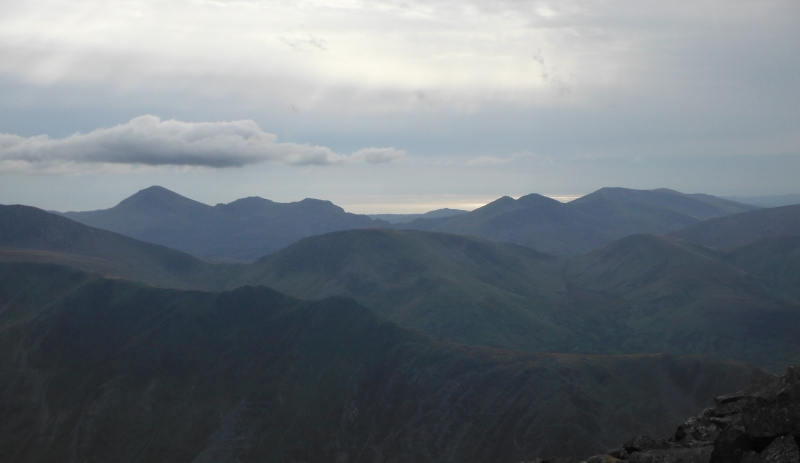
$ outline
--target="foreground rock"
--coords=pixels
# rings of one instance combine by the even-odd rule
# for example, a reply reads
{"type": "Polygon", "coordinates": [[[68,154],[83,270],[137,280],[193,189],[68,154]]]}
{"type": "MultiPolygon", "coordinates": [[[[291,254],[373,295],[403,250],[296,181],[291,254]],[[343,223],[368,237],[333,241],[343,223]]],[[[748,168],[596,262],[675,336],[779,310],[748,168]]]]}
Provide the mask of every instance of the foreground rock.
{"type": "MultiPolygon", "coordinates": [[[[800,451],[797,446],[800,439],[800,365],[790,367],[783,376],[776,378],[764,378],[754,381],[750,387],[740,392],[715,398],[716,405],[689,419],[678,427],[674,435],[667,439],[655,439],[648,436],[639,436],[629,441],[617,449],[587,459],[584,463],[604,463],[622,461],[633,463],[800,463],[800,451]]],[[[572,463],[576,461],[566,458],[539,458],[531,463],[572,463]]]]}

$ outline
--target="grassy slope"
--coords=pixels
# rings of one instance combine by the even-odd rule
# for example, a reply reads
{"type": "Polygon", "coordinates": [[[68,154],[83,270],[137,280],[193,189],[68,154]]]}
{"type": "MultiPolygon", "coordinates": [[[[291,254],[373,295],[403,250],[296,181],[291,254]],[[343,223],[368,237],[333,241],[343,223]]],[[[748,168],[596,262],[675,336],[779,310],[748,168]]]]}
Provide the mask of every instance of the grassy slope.
{"type": "Polygon", "coordinates": [[[631,236],[588,254],[565,259],[539,254],[519,246],[497,244],[463,236],[409,231],[363,230],[342,232],[309,238],[252,265],[237,283],[263,284],[300,297],[315,298],[336,294],[347,295],[401,325],[455,342],[540,351],[622,354],[649,352],[694,353],[756,362],[777,371],[800,358],[800,345],[792,334],[800,324],[800,303],[788,289],[799,269],[796,261],[786,261],[783,288],[760,274],[735,265],[733,256],[670,238],[647,235],[631,236]]]}
{"type": "MultiPolygon", "coordinates": [[[[778,370],[800,359],[800,347],[795,334],[800,324],[800,306],[798,300],[763,280],[725,261],[719,252],[681,241],[652,235],[636,235],[618,241],[604,248],[572,259],[565,273],[570,282],[582,291],[602,295],[615,303],[609,311],[608,319],[617,321],[615,340],[607,345],[615,352],[661,352],[702,353],[751,361],[778,370]]],[[[597,306],[578,304],[572,309],[584,314],[597,315],[597,306]]],[[[602,318],[582,321],[579,326],[589,326],[602,323],[602,318]]]]}
{"type": "Polygon", "coordinates": [[[766,282],[771,286],[782,290],[800,299],[800,236],[773,236],[759,239],[753,242],[727,249],[722,252],[723,259],[766,282]]]}
{"type": "Polygon", "coordinates": [[[450,345],[399,328],[346,299],[302,302],[265,288],[243,288],[222,294],[148,288],[122,281],[105,280],[54,265],[0,263],[0,460],[10,462],[41,461],[162,461],[166,462],[287,461],[516,461],[547,453],[582,455],[593,454],[635,433],[664,434],[686,416],[705,406],[712,395],[739,389],[760,373],[751,367],[690,358],[662,356],[601,357],[522,353],[450,345]]]}
{"type": "Polygon", "coordinates": [[[456,235],[406,231],[378,230],[359,230],[333,233],[305,239],[287,249],[266,257],[253,264],[233,286],[241,284],[263,284],[300,297],[317,298],[333,295],[348,295],[396,322],[434,336],[457,342],[495,346],[511,346],[542,350],[559,346],[559,338],[569,334],[549,323],[562,283],[558,277],[559,260],[519,246],[495,244],[484,240],[456,235]]]}

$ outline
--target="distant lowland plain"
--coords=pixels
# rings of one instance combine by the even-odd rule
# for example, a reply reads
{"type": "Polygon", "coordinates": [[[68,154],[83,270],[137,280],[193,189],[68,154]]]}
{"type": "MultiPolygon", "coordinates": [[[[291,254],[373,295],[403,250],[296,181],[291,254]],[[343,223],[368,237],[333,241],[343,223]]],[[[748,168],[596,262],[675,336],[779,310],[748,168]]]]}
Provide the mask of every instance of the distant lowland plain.
{"type": "MultiPolygon", "coordinates": [[[[353,214],[325,200],[310,199],[284,204],[253,196],[213,207],[157,186],[139,191],[108,210],[57,213],[22,205],[0,205],[0,462],[520,462],[557,454],[574,462],[609,450],[635,435],[666,436],[689,417],[712,405],[712,398],[771,380],[800,358],[800,197],[725,198],[660,189],[604,188],[566,203],[538,194],[500,198],[475,210],[442,209],[422,214],[353,214]]],[[[617,461],[629,458],[618,453],[592,461],[617,461]]]]}

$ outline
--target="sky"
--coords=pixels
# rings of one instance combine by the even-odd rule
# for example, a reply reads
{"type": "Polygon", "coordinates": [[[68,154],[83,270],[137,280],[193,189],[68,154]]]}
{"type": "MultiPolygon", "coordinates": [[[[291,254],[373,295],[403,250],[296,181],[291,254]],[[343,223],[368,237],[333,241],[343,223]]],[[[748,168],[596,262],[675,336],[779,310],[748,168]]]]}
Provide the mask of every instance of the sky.
{"type": "Polygon", "coordinates": [[[0,204],[20,203],[60,211],[107,208],[143,188],[157,184],[210,205],[252,195],[285,202],[311,197],[330,200],[349,211],[363,213],[422,212],[441,207],[475,208],[499,197],[539,193],[567,200],[609,185],[644,189],[666,187],[689,193],[744,196],[800,193],[800,1],[702,0],[691,1],[521,0],[302,0],[296,1],[120,0],[3,0],[0,11],[0,204]]]}

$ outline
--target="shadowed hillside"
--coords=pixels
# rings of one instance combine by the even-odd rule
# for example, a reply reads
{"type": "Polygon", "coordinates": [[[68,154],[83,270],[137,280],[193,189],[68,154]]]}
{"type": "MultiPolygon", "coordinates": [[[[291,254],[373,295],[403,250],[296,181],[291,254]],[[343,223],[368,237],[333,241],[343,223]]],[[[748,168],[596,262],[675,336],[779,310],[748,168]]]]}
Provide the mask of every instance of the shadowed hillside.
{"type": "Polygon", "coordinates": [[[91,226],[113,231],[144,241],[164,245],[206,259],[225,261],[251,261],[282,248],[304,237],[338,230],[382,226],[387,222],[373,220],[367,216],[348,213],[328,201],[308,199],[292,203],[278,203],[258,197],[243,198],[230,203],[211,206],[189,199],[161,187],[155,186],[137,192],[111,209],[83,212],[67,212],[62,215],[91,226]]]}
{"type": "Polygon", "coordinates": [[[760,263],[746,261],[746,248],[724,253],[675,239],[651,235],[634,235],[592,252],[567,259],[541,254],[522,247],[455,235],[411,231],[355,230],[308,238],[250,266],[234,284],[263,284],[299,297],[318,298],[333,295],[347,295],[401,325],[455,342],[540,351],[622,354],[665,352],[708,355],[750,361],[778,370],[800,358],[800,343],[793,334],[800,325],[800,302],[789,289],[799,269],[797,260],[787,260],[777,275],[765,275],[768,259],[760,263]]]}
{"type": "Polygon", "coordinates": [[[800,236],[800,205],[792,205],[736,214],[702,222],[682,230],[671,233],[671,236],[711,247],[722,248],[741,245],[763,237],[785,235],[800,236]]]}
{"type": "Polygon", "coordinates": [[[679,353],[709,355],[724,359],[746,360],[777,371],[800,359],[800,344],[794,334],[800,325],[800,295],[797,290],[800,261],[797,240],[790,237],[766,239],[722,252],[661,235],[633,235],[583,255],[563,259],[519,246],[452,234],[380,229],[342,231],[308,238],[250,265],[211,265],[182,253],[85,226],[36,209],[7,206],[0,260],[60,263],[159,286],[211,290],[261,284],[297,297],[317,299],[336,295],[350,297],[396,323],[451,342],[530,351],[599,354],[679,353]]]}
{"type": "Polygon", "coordinates": [[[265,288],[242,288],[225,294],[148,288],[122,281],[105,280],[54,265],[1,263],[0,268],[0,440],[0,461],[13,462],[119,461],[208,462],[302,461],[315,462],[487,461],[512,462],[544,454],[586,455],[598,452],[634,433],[662,434],[708,404],[708,397],[740,388],[762,373],[751,367],[690,358],[663,356],[602,357],[522,353],[452,345],[432,340],[383,321],[348,299],[334,298],[316,302],[302,302],[265,288]]]}
{"type": "Polygon", "coordinates": [[[0,206],[0,261],[25,261],[58,263],[89,271],[142,282],[155,286],[192,289],[212,289],[221,287],[228,272],[235,271],[235,266],[215,266],[190,255],[161,246],[146,243],[115,233],[86,226],[75,221],[28,206],[0,206]]]}
{"type": "Polygon", "coordinates": [[[316,298],[338,295],[351,297],[397,323],[439,337],[461,343],[540,350],[563,349],[564,338],[572,333],[551,323],[563,298],[564,284],[559,275],[562,264],[557,258],[519,246],[493,243],[485,240],[458,235],[409,231],[377,230],[341,231],[305,239],[279,252],[261,259],[247,268],[231,285],[262,284],[299,297],[316,298]]]}

